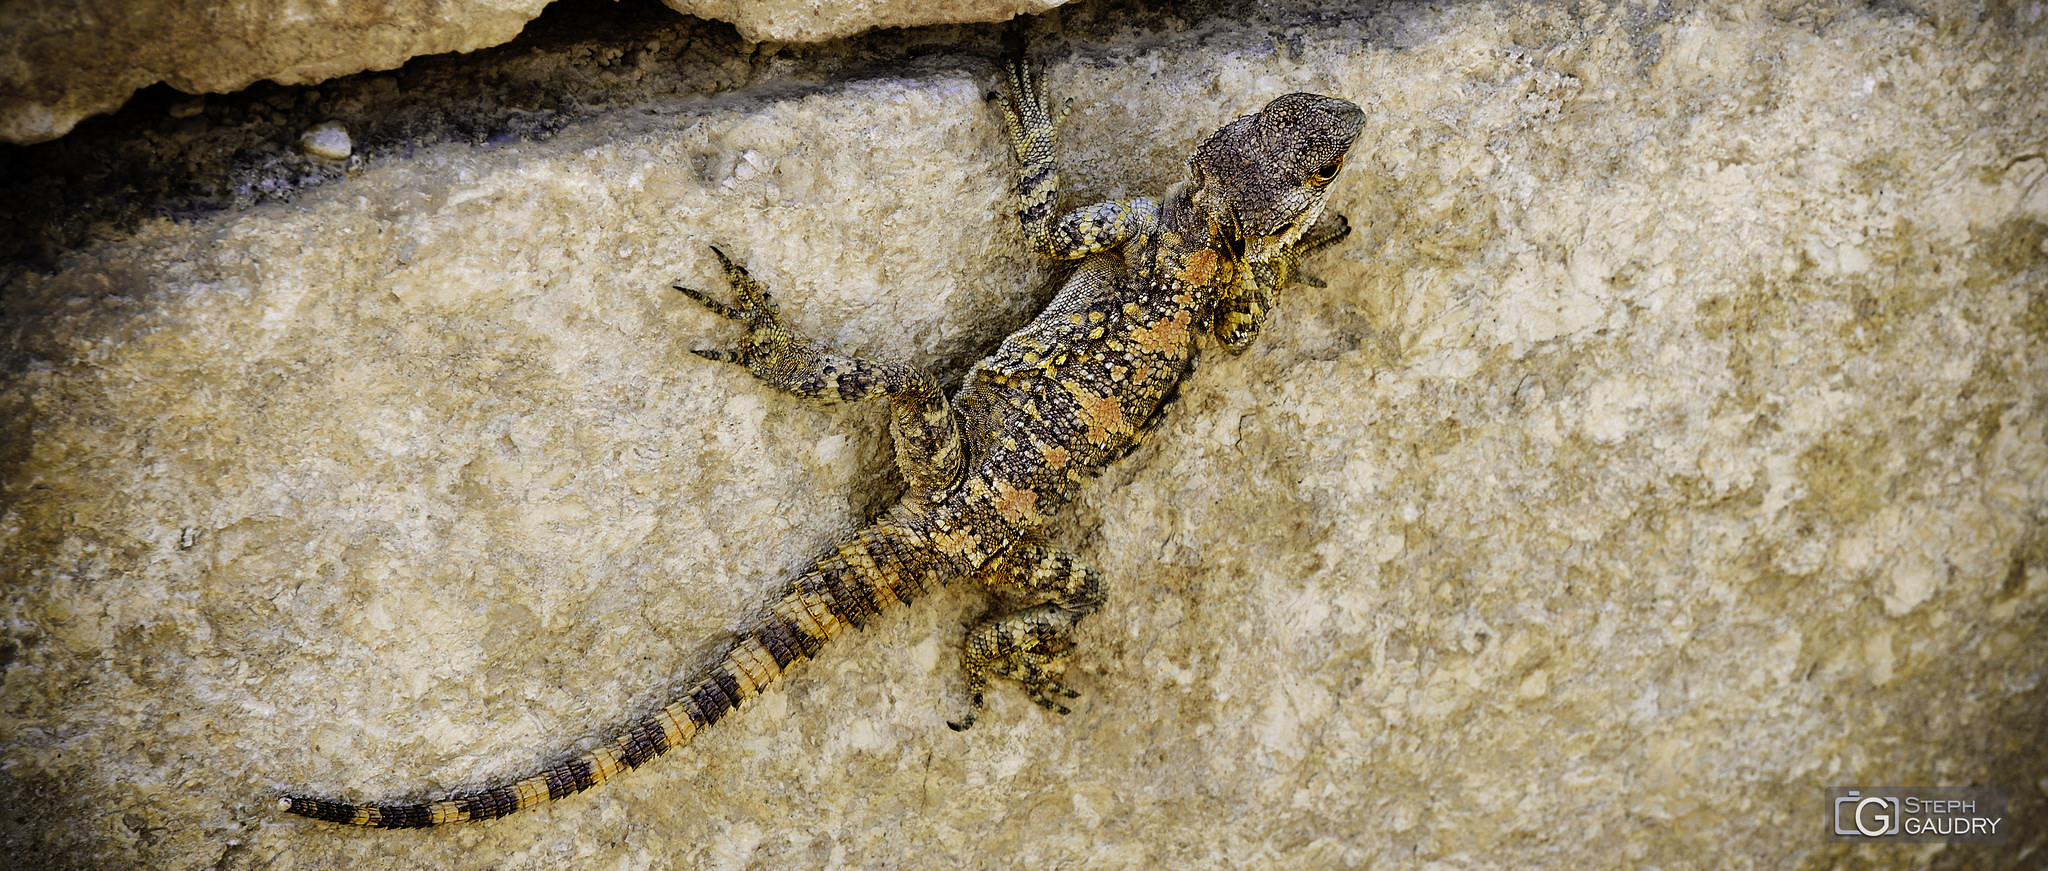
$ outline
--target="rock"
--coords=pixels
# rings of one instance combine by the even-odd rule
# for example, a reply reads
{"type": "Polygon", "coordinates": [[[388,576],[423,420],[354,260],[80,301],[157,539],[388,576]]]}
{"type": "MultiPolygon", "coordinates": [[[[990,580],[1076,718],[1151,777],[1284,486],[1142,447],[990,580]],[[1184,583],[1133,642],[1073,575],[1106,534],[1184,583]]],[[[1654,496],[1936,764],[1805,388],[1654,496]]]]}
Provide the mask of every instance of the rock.
{"type": "MultiPolygon", "coordinates": [[[[467,52],[509,41],[547,5],[547,0],[459,0],[453,3],[319,4],[282,16],[274,4],[170,4],[101,0],[81,5],[20,3],[0,7],[0,56],[12,61],[0,64],[0,142],[29,144],[63,136],[85,117],[118,109],[135,91],[160,81],[189,94],[233,91],[265,79],[288,85],[310,83],[358,72],[393,68],[413,57],[448,52],[467,52]]],[[[894,2],[784,2],[773,5],[712,0],[663,0],[684,14],[731,21],[748,40],[813,41],[837,38],[876,28],[1002,20],[1055,7],[1066,0],[977,0],[968,4],[905,0],[894,2]]]]}
{"type": "Polygon", "coordinates": [[[315,4],[299,14],[282,14],[273,3],[138,3],[127,0],[98,0],[84,3],[16,3],[0,9],[0,56],[12,62],[0,64],[0,141],[29,144],[62,136],[84,117],[115,110],[137,90],[160,81],[189,94],[232,91],[266,79],[287,85],[309,83],[357,72],[392,68],[415,56],[448,52],[466,52],[508,41],[546,5],[547,0],[474,0],[452,3],[371,3],[315,4]]]}
{"type": "Polygon", "coordinates": [[[299,145],[301,151],[313,156],[331,160],[341,160],[350,156],[352,149],[351,141],[345,126],[338,122],[328,121],[314,126],[300,136],[299,145]]]}
{"type": "Polygon", "coordinates": [[[900,28],[1006,20],[1020,14],[1038,13],[1058,6],[1069,0],[970,0],[966,2],[933,2],[929,0],[837,0],[777,0],[773,2],[735,2],[731,0],[663,0],[667,5],[685,14],[731,22],[748,41],[809,42],[845,37],[876,28],[900,28]]]}
{"type": "MultiPolygon", "coordinates": [[[[7,854],[23,867],[1274,866],[1825,867],[1861,855],[1825,840],[1821,789],[1834,784],[1990,784],[2012,789],[2014,822],[2048,814],[2041,632],[2048,595],[2048,170],[2040,154],[2048,44],[1966,7],[1683,7],[1665,14],[1495,1],[1378,13],[1278,8],[1141,31],[1100,6],[1072,9],[1072,34],[1039,46],[1055,95],[1074,101],[1061,141],[1070,203],[1160,191],[1203,135],[1277,94],[1311,89],[1357,100],[1371,120],[1331,203],[1358,232],[1315,262],[1248,354],[1210,354],[1155,437],[1079,499],[1053,531],[1110,579],[1109,602],[1078,639],[1075,713],[1056,718],[1004,686],[975,730],[956,735],[958,638],[984,596],[959,585],[869,627],[695,743],[609,785],[505,820],[440,832],[350,833],[272,811],[286,787],[358,800],[419,798],[523,774],[648,709],[785,575],[887,503],[896,488],[880,406],[811,408],[687,352],[737,335],[667,286],[716,287],[710,243],[746,261],[795,323],[844,348],[958,373],[1046,299],[1050,274],[1021,244],[987,57],[825,81],[761,82],[707,101],[658,94],[535,141],[430,145],[263,208],[143,225],[6,280],[0,535],[0,797],[7,854]]],[[[1921,848],[1933,867],[2015,863],[2048,847],[2037,825],[2001,848],[1921,848]]]]}

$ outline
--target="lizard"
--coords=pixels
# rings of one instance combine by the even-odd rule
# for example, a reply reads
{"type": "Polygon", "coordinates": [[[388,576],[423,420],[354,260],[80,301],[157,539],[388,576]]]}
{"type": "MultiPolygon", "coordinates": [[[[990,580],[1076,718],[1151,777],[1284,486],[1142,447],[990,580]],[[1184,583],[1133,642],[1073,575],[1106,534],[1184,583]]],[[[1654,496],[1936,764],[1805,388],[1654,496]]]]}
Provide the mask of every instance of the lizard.
{"type": "Polygon", "coordinates": [[[1300,260],[1345,238],[1350,228],[1341,216],[1320,221],[1330,185],[1363,127],[1364,111],[1342,98],[1290,93],[1220,128],[1192,152],[1184,177],[1159,198],[1139,197],[1061,212],[1055,141],[1069,107],[1054,108],[1042,73],[1014,57],[1005,63],[1001,115],[1018,168],[1019,221],[1030,246],[1047,258],[1080,262],[1044,310],[975,366],[949,399],[933,375],[914,365],[837,354],[789,326],[764,284],[715,246],[733,303],[678,284],[674,289],[748,330],[733,350],[694,350],[698,356],[739,366],[775,389],[824,404],[887,398],[895,463],[907,486],[897,502],[802,571],[708,663],[680,697],[591,750],[522,779],[425,803],[357,804],[287,793],[275,802],[280,810],[326,822],[405,829],[497,817],[586,790],[678,747],[750,702],[839,635],[950,580],[967,578],[1030,604],[991,612],[968,630],[961,650],[968,709],[948,726],[959,732],[975,724],[991,680],[1014,680],[1039,705],[1062,715],[1078,693],[1063,683],[1077,625],[1106,601],[1103,575],[1047,536],[1045,526],[1087,481],[1130,452],[1155,427],[1196,365],[1203,334],[1235,354],[1255,341],[1284,287],[1296,278],[1300,260]]]}

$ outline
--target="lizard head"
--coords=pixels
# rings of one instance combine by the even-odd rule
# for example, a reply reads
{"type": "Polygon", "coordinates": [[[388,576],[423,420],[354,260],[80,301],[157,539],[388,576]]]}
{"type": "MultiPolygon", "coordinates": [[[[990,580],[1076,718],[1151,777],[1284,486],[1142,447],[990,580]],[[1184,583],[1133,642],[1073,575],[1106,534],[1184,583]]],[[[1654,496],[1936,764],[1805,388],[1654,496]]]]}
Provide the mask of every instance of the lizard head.
{"type": "Polygon", "coordinates": [[[1329,186],[1343,165],[1345,156],[1363,128],[1364,111],[1347,100],[1296,92],[1273,100],[1258,112],[1230,122],[1197,148],[1190,161],[1190,173],[1201,210],[1209,217],[1211,241],[1219,242],[1233,255],[1250,262],[1262,262],[1278,255],[1301,236],[1320,216],[1329,186]]]}

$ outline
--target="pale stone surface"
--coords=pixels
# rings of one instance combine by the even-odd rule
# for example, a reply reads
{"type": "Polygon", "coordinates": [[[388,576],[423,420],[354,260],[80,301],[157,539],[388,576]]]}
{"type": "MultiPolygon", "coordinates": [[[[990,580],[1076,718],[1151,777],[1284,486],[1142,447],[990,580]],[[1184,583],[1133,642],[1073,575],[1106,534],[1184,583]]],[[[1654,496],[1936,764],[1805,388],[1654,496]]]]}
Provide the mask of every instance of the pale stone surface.
{"type": "Polygon", "coordinates": [[[2048,52],[2029,18],[1805,7],[1787,20],[1766,4],[1648,14],[1496,2],[1350,18],[1331,13],[1082,40],[1049,57],[1051,86],[1074,103],[1064,142],[1070,190],[1094,198],[1155,192],[1207,131],[1281,93],[1308,89],[1354,98],[1371,120],[1331,206],[1359,227],[1243,357],[1211,356],[1155,438],[1085,495],[1055,530],[1113,581],[1109,605],[1082,630],[1075,714],[1058,719],[1003,690],[975,731],[956,735],[958,638],[980,595],[956,587],[853,638],[693,746],[593,792],[506,820],[425,833],[353,832],[276,815],[268,803],[285,786],[359,799],[414,797],[522,773],[662,700],[664,685],[792,569],[886,502],[893,484],[879,407],[813,409],[686,353],[734,334],[665,286],[714,283],[709,243],[748,261],[798,324],[851,349],[959,370],[1047,293],[1012,224],[1008,160],[983,64],[622,111],[527,145],[429,148],[284,203],[188,224],[157,223],[9,283],[4,626],[0,777],[10,856],[91,867],[1766,867],[2017,863],[2048,848],[2035,821],[2009,847],[1860,853],[1821,841],[1821,787],[1864,782],[2009,786],[2023,821],[2043,814],[2044,617],[2048,617],[2048,106],[2048,52]]]}
{"type": "Polygon", "coordinates": [[[19,2],[0,5],[0,142],[33,143],[63,135],[85,117],[115,110],[136,90],[161,81],[189,94],[232,91],[266,78],[284,84],[302,84],[363,71],[393,68],[411,57],[453,51],[465,52],[508,41],[547,5],[548,0],[458,0],[422,3],[415,0],[303,4],[265,2],[83,0],[61,3],[19,2]]]}
{"type": "Polygon", "coordinates": [[[907,27],[1006,20],[1017,15],[1036,13],[1059,6],[1069,0],[837,0],[662,0],[667,5],[685,14],[731,22],[743,37],[752,41],[807,42],[838,38],[881,27],[907,27]]]}

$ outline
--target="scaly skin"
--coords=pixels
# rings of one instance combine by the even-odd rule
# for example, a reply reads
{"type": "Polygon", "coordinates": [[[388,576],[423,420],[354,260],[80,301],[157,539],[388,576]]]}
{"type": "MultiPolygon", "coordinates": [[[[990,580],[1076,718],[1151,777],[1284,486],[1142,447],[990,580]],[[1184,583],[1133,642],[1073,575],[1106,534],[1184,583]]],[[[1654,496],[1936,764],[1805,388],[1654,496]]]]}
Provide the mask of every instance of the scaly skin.
{"type": "Polygon", "coordinates": [[[1302,257],[1340,241],[1348,231],[1341,219],[1315,230],[1329,184],[1363,125],[1363,112],[1348,102],[1318,95],[1290,94],[1222,128],[1194,152],[1186,177],[1157,201],[1142,198],[1059,213],[1055,142],[1060,121],[1036,75],[1014,60],[1008,66],[1003,116],[1019,165],[1020,221],[1031,246],[1050,257],[1083,261],[1050,305],[977,367],[949,402],[931,375],[913,366],[836,355],[787,327],[767,290],[716,248],[736,301],[731,306],[689,288],[676,288],[749,331],[734,350],[696,351],[709,359],[738,364],[774,388],[825,403],[888,397],[897,463],[909,486],[899,503],[804,571],[705,671],[689,692],[601,747],[516,782],[424,804],[359,805],[291,795],[278,799],[280,810],[338,823],[396,828],[493,818],[590,788],[685,743],[730,711],[740,709],[850,626],[858,628],[892,604],[908,604],[936,584],[963,577],[1038,602],[984,618],[968,632],[963,648],[969,708],[953,729],[972,727],[992,678],[1014,679],[1037,704],[1062,714],[1075,692],[1061,684],[1077,624],[1105,600],[1101,574],[1044,536],[1044,526],[1088,481],[1131,450],[1155,425],[1196,361],[1198,337],[1206,332],[1233,353],[1251,345],[1302,257]]]}

